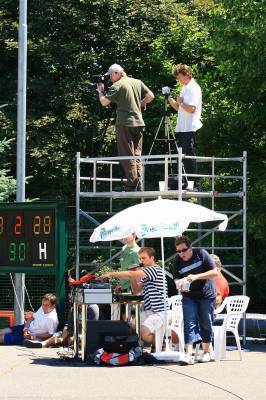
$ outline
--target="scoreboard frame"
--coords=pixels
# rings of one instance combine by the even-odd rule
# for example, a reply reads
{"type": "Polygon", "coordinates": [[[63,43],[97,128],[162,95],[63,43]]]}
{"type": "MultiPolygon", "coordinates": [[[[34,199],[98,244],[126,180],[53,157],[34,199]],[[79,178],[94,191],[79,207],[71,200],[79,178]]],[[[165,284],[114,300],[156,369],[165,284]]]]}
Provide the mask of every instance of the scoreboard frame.
{"type": "Polygon", "coordinates": [[[46,272],[53,273],[65,267],[67,247],[66,242],[65,213],[63,205],[45,202],[32,203],[28,202],[26,203],[0,203],[0,272],[8,272],[21,273],[25,272],[36,273],[42,273],[46,272]],[[48,258],[48,263],[44,258],[48,258]],[[1,253],[3,258],[1,261],[1,253]]]}
{"type": "MultiPolygon", "coordinates": [[[[36,263],[36,265],[21,262],[17,264],[14,262],[4,263],[8,265],[0,264],[0,273],[24,273],[34,275],[55,275],[55,290],[57,298],[57,307],[60,320],[64,320],[66,280],[67,244],[66,218],[65,215],[65,208],[63,204],[51,202],[30,202],[18,203],[0,203],[0,216],[6,215],[9,218],[3,222],[8,224],[11,222],[13,226],[1,226],[2,220],[0,222],[0,233],[3,229],[2,235],[0,235],[0,244],[3,239],[4,244],[15,243],[11,241],[14,237],[19,236],[23,237],[23,242],[32,244],[33,224],[34,216],[42,216],[41,220],[35,219],[37,237],[43,228],[42,237],[49,234],[49,221],[54,223],[50,233],[54,233],[49,245],[53,246],[52,262],[47,263],[36,263]],[[46,231],[44,232],[44,216],[53,216],[53,220],[46,219],[47,226],[45,227],[46,231]],[[27,229],[23,229],[23,223],[27,225],[27,229]],[[21,216],[22,218],[14,219],[14,216],[21,216]],[[10,237],[4,236],[8,233],[10,237]]],[[[22,245],[20,257],[23,259],[24,255],[22,245]]],[[[15,248],[14,245],[11,249],[13,257],[15,248]]],[[[49,252],[52,248],[48,246],[45,251],[49,252]]],[[[19,248],[16,246],[16,257],[18,254],[19,248]]],[[[38,251],[44,251],[43,247],[38,251]]],[[[0,250],[4,248],[0,246],[0,250]]]]}

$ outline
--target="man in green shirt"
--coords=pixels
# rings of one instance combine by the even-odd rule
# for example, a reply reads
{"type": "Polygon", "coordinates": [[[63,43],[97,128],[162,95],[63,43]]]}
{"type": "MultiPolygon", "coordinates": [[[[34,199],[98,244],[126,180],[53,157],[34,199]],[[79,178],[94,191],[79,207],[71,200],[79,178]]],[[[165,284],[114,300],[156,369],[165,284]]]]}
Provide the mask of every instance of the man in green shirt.
{"type": "MultiPolygon", "coordinates": [[[[154,95],[150,89],[140,80],[129,77],[127,75],[121,66],[117,64],[112,64],[106,75],[108,75],[113,84],[104,95],[104,84],[99,82],[98,86],[99,100],[103,107],[107,106],[111,103],[115,103],[117,106],[116,112],[117,116],[115,124],[116,128],[118,156],[141,156],[142,151],[143,135],[145,124],[142,117],[142,110],[146,110],[146,105],[154,99],[154,95]]],[[[125,191],[142,191],[141,179],[142,165],[141,160],[137,159],[120,160],[127,180],[125,191]]]]}

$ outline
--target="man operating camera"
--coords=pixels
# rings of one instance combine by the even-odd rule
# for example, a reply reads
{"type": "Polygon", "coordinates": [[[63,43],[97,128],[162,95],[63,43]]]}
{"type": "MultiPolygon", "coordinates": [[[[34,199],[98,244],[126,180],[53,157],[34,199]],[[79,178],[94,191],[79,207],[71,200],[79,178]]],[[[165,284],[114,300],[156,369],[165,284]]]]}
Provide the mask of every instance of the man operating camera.
{"type": "MultiPolygon", "coordinates": [[[[185,64],[179,64],[173,69],[172,73],[182,85],[182,89],[179,97],[175,101],[172,97],[171,94],[167,97],[170,104],[178,113],[175,133],[178,147],[182,147],[182,152],[189,156],[195,156],[195,147],[196,133],[202,126],[201,118],[202,100],[202,92],[200,87],[193,77],[191,67],[185,64]]],[[[196,162],[192,159],[184,159],[184,166],[186,174],[196,174],[196,162]]]]}
{"type": "MultiPolygon", "coordinates": [[[[99,100],[103,107],[107,106],[111,103],[117,104],[116,115],[117,113],[115,128],[116,126],[117,146],[119,156],[131,156],[135,157],[141,156],[143,139],[144,126],[145,126],[142,115],[142,110],[146,110],[146,105],[154,99],[154,95],[150,89],[140,80],[128,77],[123,68],[117,64],[112,64],[107,73],[112,83],[112,85],[104,95],[104,85],[102,82],[98,83],[97,90],[99,94],[99,100]]],[[[142,164],[140,159],[129,159],[120,161],[127,179],[125,191],[139,191],[143,190],[141,180],[142,164]]]]}

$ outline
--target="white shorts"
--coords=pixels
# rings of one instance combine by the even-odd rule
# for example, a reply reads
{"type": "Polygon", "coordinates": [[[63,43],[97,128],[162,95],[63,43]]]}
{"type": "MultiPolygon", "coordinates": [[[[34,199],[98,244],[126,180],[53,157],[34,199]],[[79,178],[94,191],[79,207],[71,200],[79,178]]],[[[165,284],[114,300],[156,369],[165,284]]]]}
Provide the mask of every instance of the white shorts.
{"type": "Polygon", "coordinates": [[[156,328],[161,327],[164,322],[164,311],[159,312],[155,313],[154,312],[150,310],[145,310],[147,311],[142,311],[140,315],[140,324],[148,328],[151,333],[154,333],[156,329],[156,328]]]}

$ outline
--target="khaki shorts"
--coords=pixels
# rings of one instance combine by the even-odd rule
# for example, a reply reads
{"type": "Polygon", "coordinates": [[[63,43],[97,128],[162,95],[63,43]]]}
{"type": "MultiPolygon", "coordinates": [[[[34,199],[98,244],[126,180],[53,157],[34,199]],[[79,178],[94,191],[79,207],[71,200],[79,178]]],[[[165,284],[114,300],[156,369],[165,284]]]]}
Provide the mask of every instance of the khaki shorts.
{"type": "Polygon", "coordinates": [[[157,328],[161,326],[164,322],[164,311],[163,311],[156,313],[153,312],[149,310],[145,311],[142,311],[140,315],[140,324],[148,328],[151,333],[154,333],[156,329],[157,328]]]}

